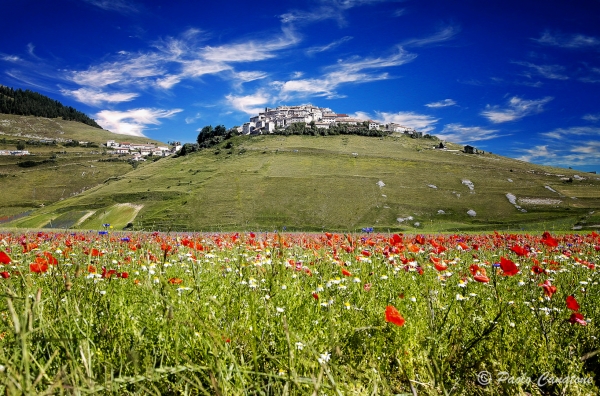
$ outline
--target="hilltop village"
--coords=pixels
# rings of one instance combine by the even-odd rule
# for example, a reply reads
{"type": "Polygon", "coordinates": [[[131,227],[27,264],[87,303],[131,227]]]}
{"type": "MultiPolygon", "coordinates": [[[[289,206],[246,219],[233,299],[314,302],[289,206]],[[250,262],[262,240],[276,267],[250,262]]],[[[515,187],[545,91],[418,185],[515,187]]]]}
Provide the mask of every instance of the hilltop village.
{"type": "Polygon", "coordinates": [[[328,129],[332,126],[344,124],[349,125],[368,125],[369,130],[383,130],[393,132],[400,132],[421,137],[422,133],[411,128],[394,123],[383,124],[373,120],[366,120],[350,117],[346,114],[339,114],[328,108],[322,108],[307,104],[308,105],[290,106],[279,106],[273,109],[268,107],[257,115],[250,118],[249,122],[244,123],[238,130],[241,134],[265,134],[272,133],[277,129],[284,129],[295,123],[303,123],[313,125],[317,128],[328,129]]]}
{"type": "Polygon", "coordinates": [[[126,142],[117,142],[113,140],[108,140],[106,146],[109,154],[126,155],[132,155],[132,160],[136,161],[143,160],[145,156],[164,157],[169,156],[180,150],[182,146],[180,142],[172,142],[171,147],[163,146],[157,146],[151,143],[143,144],[138,144],[126,142]]]}

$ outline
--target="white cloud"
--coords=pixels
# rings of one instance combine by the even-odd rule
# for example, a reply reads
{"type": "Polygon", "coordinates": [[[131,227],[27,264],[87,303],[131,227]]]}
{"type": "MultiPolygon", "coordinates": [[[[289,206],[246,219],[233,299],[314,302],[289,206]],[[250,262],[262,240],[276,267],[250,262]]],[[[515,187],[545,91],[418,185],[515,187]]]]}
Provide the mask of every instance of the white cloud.
{"type": "Polygon", "coordinates": [[[342,44],[354,38],[350,36],[346,36],[336,41],[335,41],[323,46],[319,46],[311,47],[306,50],[307,55],[313,55],[313,54],[327,51],[337,47],[342,44]]]}
{"type": "Polygon", "coordinates": [[[188,117],[185,118],[185,122],[186,124],[190,124],[195,122],[202,117],[200,113],[196,113],[194,116],[188,117]]]}
{"type": "Polygon", "coordinates": [[[582,117],[583,120],[594,122],[600,121],[600,113],[596,113],[598,114],[587,114],[582,117]]]}
{"type": "Polygon", "coordinates": [[[293,29],[285,28],[282,29],[283,35],[271,40],[261,41],[251,41],[234,44],[229,44],[216,47],[207,46],[200,50],[200,54],[203,59],[214,62],[221,63],[248,62],[264,60],[275,57],[275,51],[281,50],[298,43],[300,39],[296,34],[293,29]]]}
{"type": "Polygon", "coordinates": [[[460,31],[460,28],[456,26],[446,26],[434,34],[428,37],[411,39],[407,40],[402,43],[402,46],[420,47],[443,42],[453,39],[460,31]]]}
{"type": "Polygon", "coordinates": [[[552,97],[547,97],[537,100],[525,100],[515,96],[510,99],[507,105],[503,108],[496,106],[487,105],[485,111],[481,112],[481,114],[493,123],[499,123],[515,121],[529,115],[540,113],[544,111],[543,106],[552,100],[552,97]]]}
{"type": "Polygon", "coordinates": [[[109,11],[114,11],[123,13],[136,12],[138,11],[132,2],[128,0],[84,0],[84,1],[102,9],[109,11]]]}
{"type": "Polygon", "coordinates": [[[130,101],[137,97],[138,94],[129,92],[113,93],[102,92],[102,91],[91,89],[81,88],[76,90],[68,90],[64,89],[60,91],[63,95],[74,97],[77,101],[93,106],[98,106],[104,103],[117,103],[130,101]]]}
{"type": "Polygon", "coordinates": [[[554,166],[574,167],[585,166],[600,166],[600,142],[597,140],[583,141],[574,143],[556,142],[552,144],[540,145],[527,149],[514,150],[521,155],[517,159],[524,161],[537,163],[554,166]]]}
{"type": "Polygon", "coordinates": [[[183,110],[179,109],[165,110],[157,109],[140,108],[126,111],[117,111],[103,110],[96,114],[96,122],[105,129],[115,133],[134,136],[144,136],[143,132],[147,125],[161,125],[160,118],[169,118],[183,110]]]}
{"type": "Polygon", "coordinates": [[[304,79],[292,80],[284,82],[276,82],[275,84],[280,87],[282,97],[286,97],[289,94],[299,94],[300,96],[315,95],[331,97],[336,97],[335,91],[341,84],[356,83],[362,83],[380,80],[389,79],[388,73],[373,73],[372,70],[387,68],[401,65],[409,62],[415,59],[416,55],[409,53],[400,47],[397,47],[393,54],[386,56],[374,58],[365,58],[353,57],[348,60],[340,61],[334,65],[328,66],[323,74],[321,78],[304,79]]]}
{"type": "Polygon", "coordinates": [[[538,65],[528,62],[515,62],[513,63],[528,67],[543,77],[549,79],[566,80],[570,78],[562,73],[565,69],[565,67],[558,65],[538,65]]]}
{"type": "Polygon", "coordinates": [[[423,132],[428,132],[434,129],[436,123],[440,120],[430,116],[411,112],[401,112],[393,113],[376,111],[374,116],[362,111],[359,111],[349,116],[365,120],[371,119],[385,124],[394,123],[414,129],[423,132]]]}
{"type": "Polygon", "coordinates": [[[242,96],[238,96],[230,95],[226,96],[226,99],[231,106],[236,109],[250,115],[255,115],[264,110],[264,105],[268,103],[271,97],[263,92],[259,92],[252,95],[242,96]]]}
{"type": "Polygon", "coordinates": [[[169,37],[153,43],[154,50],[135,53],[120,51],[116,60],[93,65],[86,70],[73,71],[69,72],[67,78],[86,89],[97,89],[109,86],[129,87],[134,86],[144,89],[151,87],[165,89],[170,89],[184,80],[210,74],[216,74],[226,71],[233,71],[229,76],[237,84],[267,77],[267,73],[254,71],[234,72],[231,63],[253,62],[277,57],[276,52],[296,44],[300,40],[292,28],[283,28],[280,34],[270,38],[217,46],[199,46],[201,30],[195,29],[188,29],[177,38],[169,37]]]}
{"type": "Polygon", "coordinates": [[[491,129],[487,129],[477,126],[468,127],[457,123],[455,124],[446,124],[441,132],[435,134],[438,138],[452,142],[459,143],[488,140],[502,136],[498,134],[498,130],[491,129]]]}
{"type": "Polygon", "coordinates": [[[543,133],[542,132],[541,136],[552,139],[558,139],[562,140],[571,136],[600,136],[600,127],[591,127],[585,126],[582,127],[558,128],[552,131],[543,133]]]}
{"type": "Polygon", "coordinates": [[[557,33],[552,33],[549,31],[544,31],[539,39],[531,39],[541,44],[570,49],[587,49],[595,47],[600,47],[600,38],[596,37],[579,34],[574,34],[568,35],[557,33]]]}
{"type": "Polygon", "coordinates": [[[12,55],[2,55],[2,58],[0,58],[4,61],[15,63],[16,62],[20,62],[22,59],[20,57],[12,55]]]}
{"type": "Polygon", "coordinates": [[[386,0],[321,0],[319,5],[314,7],[309,11],[297,10],[293,10],[280,16],[281,21],[286,24],[304,24],[317,22],[330,19],[335,19],[338,23],[341,26],[345,25],[345,11],[355,7],[381,2],[386,0]]]}
{"type": "Polygon", "coordinates": [[[249,82],[257,80],[266,78],[267,77],[267,73],[259,71],[242,71],[240,72],[234,72],[233,74],[235,79],[242,83],[249,82]]]}
{"type": "Polygon", "coordinates": [[[425,106],[432,108],[439,108],[452,106],[456,105],[456,102],[454,100],[450,99],[446,99],[444,100],[427,104],[425,106]]]}
{"type": "Polygon", "coordinates": [[[554,149],[550,149],[548,145],[540,145],[527,149],[520,149],[516,151],[522,153],[517,159],[528,162],[545,161],[551,161],[555,160],[558,156],[557,152],[554,149]]]}

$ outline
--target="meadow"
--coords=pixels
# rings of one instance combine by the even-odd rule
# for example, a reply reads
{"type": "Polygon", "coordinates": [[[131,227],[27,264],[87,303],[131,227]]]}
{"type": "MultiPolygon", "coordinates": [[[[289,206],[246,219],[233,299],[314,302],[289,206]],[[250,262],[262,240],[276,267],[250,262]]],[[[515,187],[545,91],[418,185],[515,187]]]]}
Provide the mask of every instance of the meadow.
{"type": "Polygon", "coordinates": [[[535,233],[379,234],[366,227],[362,233],[123,233],[106,224],[99,232],[0,232],[0,281],[3,295],[0,304],[0,393],[17,394],[291,395],[447,395],[547,394],[598,395],[600,368],[598,260],[600,253],[600,235],[592,231],[578,234],[535,233]]]}
{"type": "Polygon", "coordinates": [[[492,154],[474,155],[462,153],[461,146],[448,144],[449,150],[434,150],[435,140],[415,139],[402,135],[382,138],[354,136],[238,136],[219,146],[179,157],[171,157],[141,164],[135,169],[124,163],[89,162],[86,169],[78,165],[37,171],[28,178],[24,172],[3,179],[8,191],[15,191],[14,197],[0,197],[0,213],[5,200],[7,208],[13,209],[19,200],[29,202],[34,192],[56,192],[58,201],[36,208],[26,216],[3,225],[20,228],[95,229],[104,222],[121,230],[131,222],[134,230],[151,231],[312,231],[358,232],[365,227],[375,227],[377,231],[426,233],[468,231],[600,229],[600,176],[572,170],[540,166],[492,154]],[[85,192],[60,199],[64,189],[59,183],[81,189],[88,183],[85,192]],[[132,215],[121,215],[126,203],[130,208],[141,208],[132,215]]]}

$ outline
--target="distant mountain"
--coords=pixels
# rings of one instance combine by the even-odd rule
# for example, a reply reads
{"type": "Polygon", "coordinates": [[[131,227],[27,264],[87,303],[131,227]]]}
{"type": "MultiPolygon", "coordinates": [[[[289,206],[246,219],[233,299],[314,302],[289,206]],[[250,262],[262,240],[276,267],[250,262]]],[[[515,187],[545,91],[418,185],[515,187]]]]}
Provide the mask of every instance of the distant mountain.
{"type": "Polygon", "coordinates": [[[85,114],[69,106],[65,106],[58,101],[29,90],[15,89],[0,85],[0,113],[7,114],[33,116],[51,118],[61,118],[68,121],[77,121],[91,126],[96,128],[103,129],[96,122],[85,114]]]}

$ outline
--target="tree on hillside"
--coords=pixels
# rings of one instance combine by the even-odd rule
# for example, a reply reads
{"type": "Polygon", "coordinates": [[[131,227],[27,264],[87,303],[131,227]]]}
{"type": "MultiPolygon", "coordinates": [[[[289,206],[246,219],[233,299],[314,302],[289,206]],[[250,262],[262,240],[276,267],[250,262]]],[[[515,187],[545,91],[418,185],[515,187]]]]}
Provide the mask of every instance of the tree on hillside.
{"type": "Polygon", "coordinates": [[[78,111],[72,107],[64,105],[57,101],[33,91],[28,90],[14,89],[0,85],[0,113],[51,118],[61,118],[65,120],[80,122],[98,128],[102,129],[95,121],[83,113],[78,111]]]}

